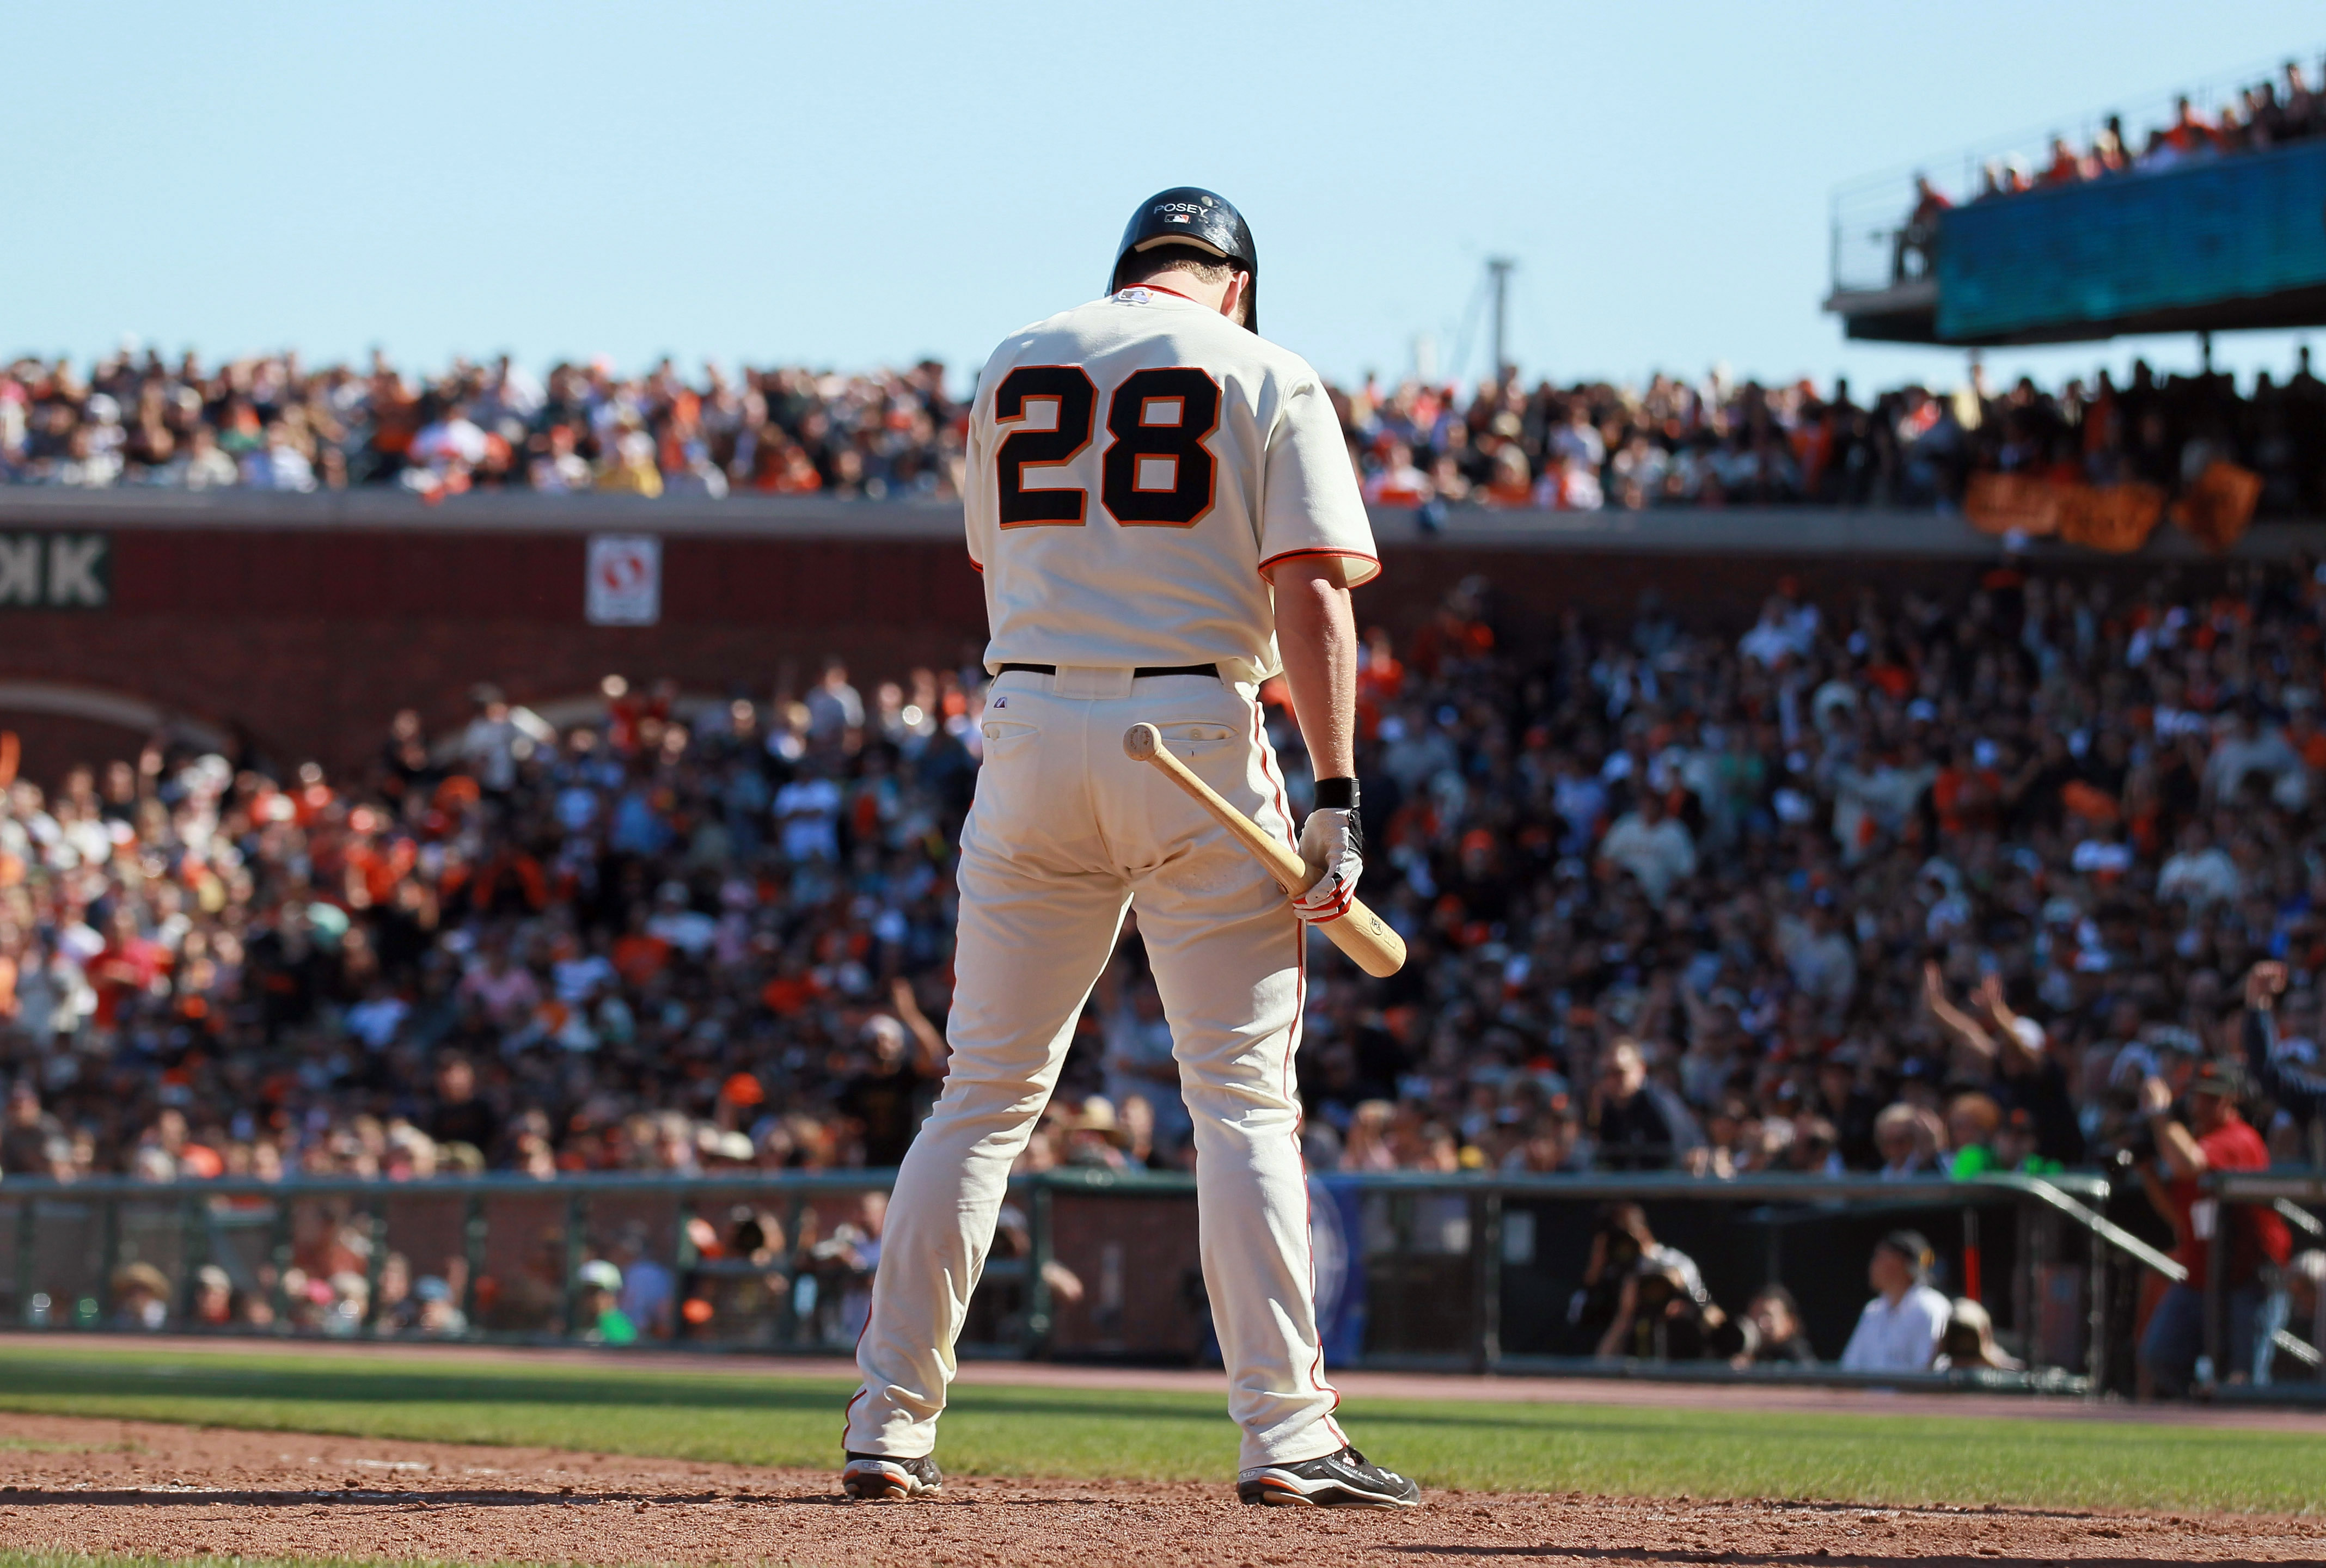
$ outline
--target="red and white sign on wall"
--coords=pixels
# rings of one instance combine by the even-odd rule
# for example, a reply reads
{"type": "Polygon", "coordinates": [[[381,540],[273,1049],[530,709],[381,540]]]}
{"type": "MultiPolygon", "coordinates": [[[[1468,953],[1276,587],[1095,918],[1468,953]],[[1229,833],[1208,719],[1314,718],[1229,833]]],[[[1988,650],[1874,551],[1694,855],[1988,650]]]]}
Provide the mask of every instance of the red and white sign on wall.
{"type": "Polygon", "coordinates": [[[658,623],[660,609],[661,544],[657,535],[598,534],[589,538],[585,616],[590,624],[611,626],[652,626],[658,623]]]}

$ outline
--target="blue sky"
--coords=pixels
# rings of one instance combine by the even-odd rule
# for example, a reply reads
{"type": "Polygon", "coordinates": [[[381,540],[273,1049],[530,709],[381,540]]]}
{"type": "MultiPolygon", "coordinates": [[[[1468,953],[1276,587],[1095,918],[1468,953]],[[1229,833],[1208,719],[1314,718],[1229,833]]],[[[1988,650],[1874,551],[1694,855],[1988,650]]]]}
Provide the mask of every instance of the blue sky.
{"type": "MultiPolygon", "coordinates": [[[[2102,111],[2298,51],[2315,66],[2326,17],[2314,4],[1872,5],[1008,5],[438,3],[156,5],[10,5],[0,83],[9,107],[0,350],[89,355],[129,337],[217,354],[293,345],[323,359],[384,347],[409,366],[507,350],[537,365],[566,355],[861,366],[937,355],[964,372],[1010,329],[1098,292],[1123,218],[1153,189],[1193,181],[1227,193],[1255,226],[1269,332],[1336,376],[1410,369],[1419,336],[1450,366],[1488,255],[1515,257],[1512,352],[1531,375],[1635,376],[1724,363],[1739,376],[1959,380],[1959,353],[1848,346],[1816,306],[1826,284],[1828,195],[1854,177],[2102,111]]],[[[2191,339],[1991,355],[1990,372],[2056,376],[2144,353],[2169,366],[2194,363],[2191,339]]],[[[2216,357],[2246,367],[2290,360],[2291,335],[2222,338],[2216,357]]],[[[1482,318],[1467,332],[1467,369],[1485,366],[1482,318]]]]}

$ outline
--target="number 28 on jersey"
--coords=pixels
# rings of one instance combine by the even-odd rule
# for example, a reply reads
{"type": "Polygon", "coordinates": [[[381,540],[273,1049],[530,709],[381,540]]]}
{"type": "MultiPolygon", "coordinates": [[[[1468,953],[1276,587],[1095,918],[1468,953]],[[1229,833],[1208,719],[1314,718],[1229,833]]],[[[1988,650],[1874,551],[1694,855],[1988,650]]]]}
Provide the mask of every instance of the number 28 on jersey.
{"type": "MultiPolygon", "coordinates": [[[[1214,506],[1217,463],[1204,441],[1217,428],[1222,394],[1218,383],[1198,367],[1175,366],[1135,370],[1106,399],[1100,502],[1120,525],[1190,527],[1203,519],[1214,506]]],[[[1087,448],[1098,425],[1099,390],[1079,365],[1019,366],[999,385],[993,406],[994,422],[1008,433],[997,449],[999,524],[1002,529],[1036,525],[1083,526],[1087,521],[1088,493],[1081,487],[1028,488],[1028,477],[1070,463],[1087,448]],[[1045,429],[1038,423],[1046,406],[1056,412],[1045,429]]]]}

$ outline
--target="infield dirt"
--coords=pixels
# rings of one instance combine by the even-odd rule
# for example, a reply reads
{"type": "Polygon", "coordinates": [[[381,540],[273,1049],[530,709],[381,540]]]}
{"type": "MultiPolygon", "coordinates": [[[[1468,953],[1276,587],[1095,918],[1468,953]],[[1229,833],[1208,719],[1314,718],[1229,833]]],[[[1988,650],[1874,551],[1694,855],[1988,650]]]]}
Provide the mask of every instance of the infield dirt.
{"type": "Polygon", "coordinates": [[[2255,1516],[1862,1507],[1794,1501],[1708,1501],[1436,1492],[1411,1513],[1325,1513],[1241,1508],[1216,1488],[1183,1484],[1031,1482],[982,1477],[949,1478],[943,1499],[886,1505],[850,1503],[837,1496],[832,1474],[524,1449],[384,1441],[0,1414],[0,1545],[163,1555],[345,1555],[490,1562],[1012,1565],[1187,1563],[1274,1565],[1522,1562],[1805,1563],[2326,1561],[2326,1519],[2255,1516]]]}

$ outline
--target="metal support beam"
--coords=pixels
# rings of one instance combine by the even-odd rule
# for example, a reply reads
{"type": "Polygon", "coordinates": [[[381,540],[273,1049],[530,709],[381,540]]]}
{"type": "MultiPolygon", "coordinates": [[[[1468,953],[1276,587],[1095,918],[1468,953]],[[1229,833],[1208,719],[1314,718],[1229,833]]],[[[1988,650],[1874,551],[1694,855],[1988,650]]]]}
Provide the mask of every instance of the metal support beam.
{"type": "Polygon", "coordinates": [[[100,1210],[100,1265],[95,1301],[98,1309],[94,1322],[87,1325],[79,1324],[79,1304],[75,1304],[73,1315],[76,1326],[98,1327],[105,1322],[107,1300],[112,1289],[112,1282],[120,1264],[120,1209],[123,1199],[119,1194],[109,1194],[98,1200],[100,1210]]]}
{"type": "Polygon", "coordinates": [[[2086,1239],[2089,1253],[2087,1357],[2088,1397],[2095,1403],[2104,1396],[2107,1376],[2107,1274],[2108,1253],[2101,1234],[2095,1229],[2089,1230],[2086,1239]]]}
{"type": "Polygon", "coordinates": [[[1490,1191],[1474,1195],[1470,1205],[1474,1269],[1474,1369],[1482,1374],[1496,1370],[1502,1359],[1503,1255],[1503,1201],[1501,1193],[1490,1191]]]}
{"type": "Polygon", "coordinates": [[[34,1244],[39,1200],[29,1196],[20,1201],[15,1254],[15,1284],[17,1315],[24,1326],[49,1326],[37,1321],[33,1304],[36,1294],[33,1272],[36,1258],[34,1244]]]}
{"type": "Polygon", "coordinates": [[[380,1316],[380,1297],[387,1246],[387,1231],[384,1196],[375,1194],[365,1209],[365,1222],[368,1246],[366,1263],[367,1294],[361,1329],[367,1335],[375,1331],[380,1316]]]}
{"type": "Polygon", "coordinates": [[[289,1299],[285,1278],[293,1265],[293,1207],[295,1200],[286,1192],[278,1198],[274,1206],[268,1256],[273,1273],[268,1293],[276,1332],[288,1332],[289,1299]]]}
{"type": "Polygon", "coordinates": [[[571,1337],[582,1328],[577,1322],[580,1295],[579,1271],[586,1258],[589,1198],[586,1190],[577,1188],[568,1193],[562,1248],[563,1270],[561,1322],[563,1333],[571,1337]]]}
{"type": "Polygon", "coordinates": [[[1507,357],[1506,331],[1507,287],[1509,277],[1516,264],[1512,259],[1494,257],[1485,261],[1492,291],[1492,332],[1493,379],[1499,389],[1513,369],[1507,357]]]}
{"type": "Polygon", "coordinates": [[[182,1263],[174,1314],[181,1322],[191,1326],[195,1306],[200,1295],[198,1274],[209,1261],[209,1239],[206,1202],[198,1195],[188,1195],[180,1206],[182,1263]]]}
{"type": "Polygon", "coordinates": [[[1022,1341],[1024,1354],[1030,1359],[1046,1356],[1053,1323],[1051,1293],[1045,1273],[1053,1254],[1053,1207],[1051,1188],[1046,1184],[1037,1184],[1029,1199],[1029,1243],[1022,1341]]]}
{"type": "Polygon", "coordinates": [[[461,1307],[470,1335],[481,1332],[477,1319],[479,1281],[488,1259],[488,1224],[483,1195],[474,1192],[467,1197],[462,1228],[464,1268],[461,1307]]]}

